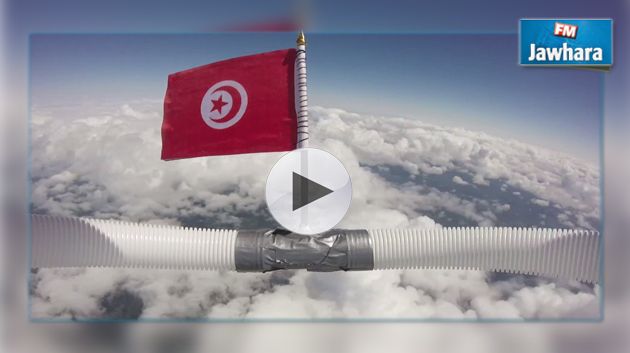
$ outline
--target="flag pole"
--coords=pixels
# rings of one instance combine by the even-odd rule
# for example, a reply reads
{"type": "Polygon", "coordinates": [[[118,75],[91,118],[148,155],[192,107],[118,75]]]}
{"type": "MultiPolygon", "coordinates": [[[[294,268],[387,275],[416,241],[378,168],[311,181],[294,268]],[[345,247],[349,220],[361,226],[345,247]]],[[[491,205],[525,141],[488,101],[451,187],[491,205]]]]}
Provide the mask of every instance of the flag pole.
{"type": "Polygon", "coordinates": [[[309,124],[308,117],[307,77],[306,64],[306,41],[303,31],[300,31],[297,38],[296,43],[297,47],[296,60],[297,94],[297,98],[296,102],[297,106],[297,148],[304,148],[308,147],[309,132],[308,131],[309,124]]]}
{"type": "MultiPolygon", "coordinates": [[[[300,171],[302,175],[308,175],[308,156],[305,148],[308,148],[309,140],[309,134],[308,129],[309,125],[308,116],[307,77],[306,64],[306,41],[303,30],[300,30],[296,40],[297,51],[296,54],[296,65],[295,72],[297,84],[296,108],[297,114],[297,149],[301,149],[301,154],[300,171]]],[[[304,207],[299,210],[300,214],[300,222],[303,227],[308,223],[308,208],[304,207]]]]}

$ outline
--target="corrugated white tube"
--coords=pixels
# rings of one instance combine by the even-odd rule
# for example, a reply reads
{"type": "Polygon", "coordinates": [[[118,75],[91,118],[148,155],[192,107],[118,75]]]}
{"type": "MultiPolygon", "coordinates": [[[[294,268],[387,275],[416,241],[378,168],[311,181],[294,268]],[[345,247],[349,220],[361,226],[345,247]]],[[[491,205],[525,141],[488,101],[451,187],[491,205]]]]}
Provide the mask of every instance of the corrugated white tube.
{"type": "Polygon", "coordinates": [[[374,253],[374,269],[469,269],[559,277],[593,283],[598,282],[599,264],[599,233],[595,231],[524,228],[504,228],[478,227],[474,228],[441,228],[422,230],[390,229],[368,230],[374,253]]]}
{"type": "Polygon", "coordinates": [[[116,221],[81,218],[71,218],[37,215],[32,215],[32,267],[112,267],[172,269],[225,270],[235,270],[234,251],[237,231],[230,230],[190,228],[162,225],[142,224],[116,221]]]}
{"type": "Polygon", "coordinates": [[[559,277],[594,283],[598,282],[600,237],[598,232],[583,230],[571,230],[524,228],[438,228],[422,230],[404,229],[337,231],[324,235],[324,239],[337,239],[329,244],[315,235],[310,238],[299,235],[280,235],[267,231],[244,231],[240,236],[237,230],[204,229],[103,220],[32,215],[32,267],[113,267],[250,271],[252,265],[263,264],[252,269],[261,271],[286,268],[306,268],[317,270],[320,263],[328,263],[327,271],[335,267],[339,270],[397,269],[469,269],[559,277]],[[364,242],[356,242],[363,232],[367,238],[364,242]],[[246,256],[237,261],[236,254],[245,252],[246,256]]]}

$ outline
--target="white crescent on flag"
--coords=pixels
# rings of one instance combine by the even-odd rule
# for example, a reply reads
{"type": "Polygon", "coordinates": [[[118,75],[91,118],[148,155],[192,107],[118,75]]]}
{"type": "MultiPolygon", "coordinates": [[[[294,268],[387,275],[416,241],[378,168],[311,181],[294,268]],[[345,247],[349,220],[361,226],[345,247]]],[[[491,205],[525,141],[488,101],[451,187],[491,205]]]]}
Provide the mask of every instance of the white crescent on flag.
{"type": "Polygon", "coordinates": [[[214,129],[225,129],[230,127],[237,123],[243,116],[246,110],[248,101],[247,93],[244,87],[238,82],[231,80],[225,80],[214,84],[207,90],[202,100],[200,109],[202,118],[207,125],[214,129]]]}

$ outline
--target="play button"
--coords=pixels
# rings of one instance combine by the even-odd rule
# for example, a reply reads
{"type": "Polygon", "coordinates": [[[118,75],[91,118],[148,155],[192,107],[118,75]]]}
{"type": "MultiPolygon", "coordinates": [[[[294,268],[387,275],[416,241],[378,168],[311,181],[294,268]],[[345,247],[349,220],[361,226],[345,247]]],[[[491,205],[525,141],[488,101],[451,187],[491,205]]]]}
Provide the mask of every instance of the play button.
{"type": "Polygon", "coordinates": [[[294,211],[333,192],[334,191],[294,172],[293,173],[293,211],[294,211]]]}
{"type": "Polygon", "coordinates": [[[330,154],[322,150],[311,148],[304,148],[287,153],[273,167],[268,177],[266,187],[266,199],[269,210],[276,221],[284,228],[300,234],[317,234],[327,231],[339,223],[345,215],[350,205],[352,190],[349,175],[340,161],[330,154]]]}

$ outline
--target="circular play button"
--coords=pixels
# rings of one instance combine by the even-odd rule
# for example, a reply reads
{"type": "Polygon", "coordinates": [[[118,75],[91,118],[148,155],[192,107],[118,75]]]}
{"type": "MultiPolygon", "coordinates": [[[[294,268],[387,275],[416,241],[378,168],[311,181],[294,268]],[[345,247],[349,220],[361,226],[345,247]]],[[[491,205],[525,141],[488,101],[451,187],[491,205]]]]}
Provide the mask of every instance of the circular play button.
{"type": "Polygon", "coordinates": [[[266,185],[266,201],[271,214],[281,226],[295,233],[310,235],[324,232],[330,229],[340,222],[348,210],[352,195],[352,190],[350,178],[342,163],[328,152],[312,148],[301,148],[288,153],[281,158],[272,169],[268,177],[266,185]]]}

